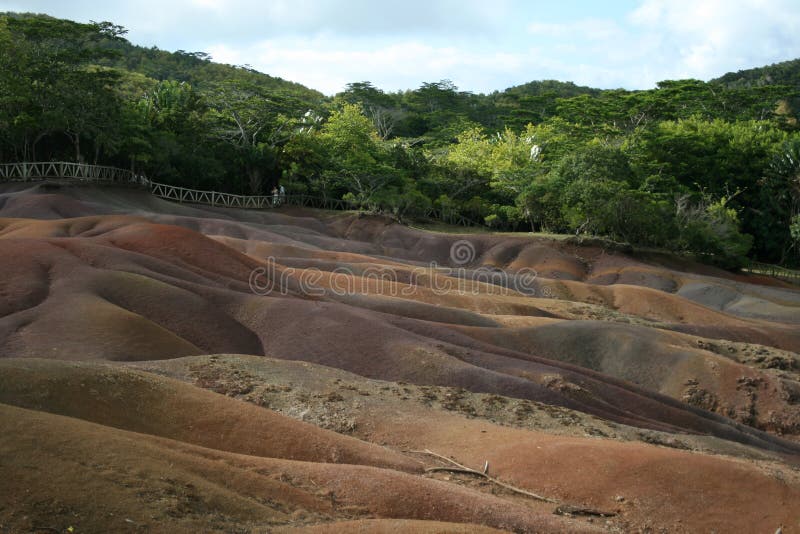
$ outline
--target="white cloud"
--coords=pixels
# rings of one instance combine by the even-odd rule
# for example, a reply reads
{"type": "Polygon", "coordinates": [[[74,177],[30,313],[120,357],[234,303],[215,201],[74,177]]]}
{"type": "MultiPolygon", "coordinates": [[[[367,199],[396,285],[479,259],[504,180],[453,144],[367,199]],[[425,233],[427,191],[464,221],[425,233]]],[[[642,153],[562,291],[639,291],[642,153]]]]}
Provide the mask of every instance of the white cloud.
{"type": "Polygon", "coordinates": [[[465,91],[488,92],[536,79],[552,78],[598,87],[650,88],[663,79],[695,78],[709,79],[731,71],[800,56],[800,35],[793,30],[800,26],[800,13],[786,2],[763,3],[752,0],[646,0],[620,20],[590,18],[562,23],[536,22],[522,26],[526,45],[513,47],[433,44],[417,39],[387,40],[368,48],[360,40],[334,35],[305,39],[269,39],[246,48],[213,47],[210,52],[216,59],[236,63],[249,63],[259,70],[300,82],[330,94],[340,91],[347,82],[368,80],[387,90],[415,88],[423,82],[449,78],[465,91]]]}
{"type": "Polygon", "coordinates": [[[635,29],[656,38],[657,47],[649,47],[653,60],[669,74],[679,73],[704,79],[721,75],[728,71],[756,66],[800,56],[800,14],[796,0],[645,0],[628,18],[635,29]]]}
{"type": "Polygon", "coordinates": [[[800,57],[800,5],[794,0],[645,0],[621,19],[581,19],[563,23],[533,23],[527,27],[533,38],[547,38],[550,49],[564,58],[566,63],[561,70],[569,80],[604,87],[612,87],[616,84],[629,88],[648,88],[663,79],[691,78],[710,79],[728,72],[800,57]]]}
{"type": "Polygon", "coordinates": [[[417,87],[423,82],[450,78],[463,90],[490,91],[496,88],[497,79],[507,79],[509,73],[515,72],[530,64],[529,54],[469,51],[457,47],[435,46],[417,41],[406,41],[389,44],[368,50],[355,48],[352,42],[321,38],[312,41],[290,40],[268,40],[243,50],[221,45],[210,47],[210,53],[216,60],[234,64],[248,63],[258,70],[308,85],[329,94],[340,92],[348,82],[368,80],[385,90],[400,90],[417,87]]]}

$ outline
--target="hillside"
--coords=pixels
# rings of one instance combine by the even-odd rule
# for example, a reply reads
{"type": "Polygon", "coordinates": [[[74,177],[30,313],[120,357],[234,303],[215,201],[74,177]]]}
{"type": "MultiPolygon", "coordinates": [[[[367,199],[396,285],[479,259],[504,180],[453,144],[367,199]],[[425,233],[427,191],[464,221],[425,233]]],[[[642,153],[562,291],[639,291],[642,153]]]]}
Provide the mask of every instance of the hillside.
{"type": "MultiPolygon", "coordinates": [[[[123,38],[127,30],[111,23],[100,23],[109,35],[113,35],[114,39],[101,39],[98,44],[103,48],[113,52],[110,56],[98,61],[98,64],[141,74],[155,81],[173,80],[192,84],[201,87],[233,79],[239,79],[267,90],[289,94],[308,102],[318,104],[323,98],[323,94],[295,82],[285,80],[241,66],[235,66],[213,62],[211,57],[202,52],[189,52],[181,50],[171,52],[157,48],[134,45],[123,38]]],[[[60,31],[66,34],[77,34],[86,29],[87,25],[66,20],[57,19],[43,14],[0,12],[0,17],[10,17],[18,20],[55,22],[61,25],[60,31]]]]}
{"type": "Polygon", "coordinates": [[[800,59],[795,59],[766,66],[727,73],[720,77],[712,80],[712,83],[719,83],[733,88],[738,87],[742,88],[753,87],[757,87],[769,85],[779,85],[791,87],[797,90],[800,86],[800,59]]]}
{"type": "Polygon", "coordinates": [[[133,45],[126,41],[116,41],[109,44],[109,48],[116,51],[119,56],[100,63],[110,66],[142,74],[157,81],[172,80],[189,83],[202,89],[224,81],[239,80],[256,86],[268,91],[287,94],[304,101],[310,106],[318,106],[324,98],[323,94],[300,84],[266,74],[245,66],[235,66],[214,62],[212,58],[201,52],[188,52],[180,50],[173,52],[133,45]]]}

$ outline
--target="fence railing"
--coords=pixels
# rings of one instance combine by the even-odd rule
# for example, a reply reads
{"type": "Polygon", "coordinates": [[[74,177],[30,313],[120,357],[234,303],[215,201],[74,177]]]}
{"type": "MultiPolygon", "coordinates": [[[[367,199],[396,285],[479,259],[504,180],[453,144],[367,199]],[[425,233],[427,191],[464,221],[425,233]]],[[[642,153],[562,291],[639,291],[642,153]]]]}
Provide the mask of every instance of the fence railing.
{"type": "Polygon", "coordinates": [[[152,194],[161,198],[182,203],[204,204],[214,206],[257,209],[271,208],[276,206],[271,196],[250,196],[191,189],[154,182],[150,182],[150,190],[152,194]]]}
{"type": "Polygon", "coordinates": [[[358,209],[357,203],[340,199],[318,197],[300,194],[296,195],[279,194],[258,196],[230,194],[204,190],[198,190],[154,182],[150,182],[150,190],[152,194],[161,198],[182,203],[200,204],[232,208],[259,209],[274,208],[283,205],[293,205],[325,209],[338,210],[358,209]]]}
{"type": "MultiPolygon", "coordinates": [[[[221,207],[251,209],[264,209],[277,207],[281,205],[292,205],[333,210],[356,210],[362,207],[356,202],[339,199],[299,194],[251,196],[185,188],[151,181],[143,175],[119,168],[78,163],[64,162],[20,162],[18,163],[0,164],[0,181],[33,181],[51,179],[67,180],[82,183],[119,184],[147,187],[153,195],[176,202],[208,205],[221,207]]],[[[410,213],[414,216],[437,220],[450,224],[466,226],[480,226],[480,224],[456,212],[434,209],[410,213]]]]}
{"type": "Polygon", "coordinates": [[[790,269],[775,265],[756,262],[750,262],[750,265],[742,270],[755,274],[762,274],[794,283],[800,284],[800,271],[790,269]]]}
{"type": "MultiPolygon", "coordinates": [[[[151,182],[150,187],[152,193],[161,198],[178,202],[237,208],[261,209],[278,207],[282,205],[291,205],[332,210],[357,210],[363,208],[359,203],[348,200],[299,194],[252,196],[240,195],[201,190],[197,190],[151,182]]],[[[411,212],[414,216],[437,220],[450,224],[465,226],[479,226],[479,224],[459,214],[433,209],[429,209],[421,212],[411,212]]]]}
{"type": "Polygon", "coordinates": [[[144,186],[149,184],[147,178],[131,171],[108,166],[104,166],[67,162],[21,162],[17,163],[0,164],[0,179],[7,181],[33,181],[51,178],[56,179],[66,179],[89,182],[140,185],[144,186]]]}

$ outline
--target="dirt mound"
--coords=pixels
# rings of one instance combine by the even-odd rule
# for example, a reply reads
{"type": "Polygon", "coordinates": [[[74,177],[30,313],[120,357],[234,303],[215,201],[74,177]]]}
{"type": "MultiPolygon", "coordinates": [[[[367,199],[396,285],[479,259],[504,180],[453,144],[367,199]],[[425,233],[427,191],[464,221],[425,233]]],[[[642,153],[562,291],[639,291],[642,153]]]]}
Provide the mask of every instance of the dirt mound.
{"type": "Polygon", "coordinates": [[[760,346],[739,346],[676,333],[623,324],[606,324],[596,321],[556,321],[535,327],[498,329],[469,327],[460,329],[470,336],[492,344],[594,370],[641,386],[760,429],[790,435],[800,435],[800,404],[785,402],[800,391],[800,382],[796,374],[776,371],[774,367],[800,368],[800,360],[784,352],[760,346]],[[737,357],[744,353],[757,353],[766,360],[773,361],[773,368],[755,369],[737,357]]]}
{"type": "Polygon", "coordinates": [[[529,531],[593,531],[591,525],[558,517],[450,484],[389,470],[353,465],[323,464],[238,455],[151,436],[119,430],[71,418],[0,405],[0,452],[6,460],[0,466],[0,474],[6,482],[0,489],[0,501],[5,505],[0,514],[1,523],[15,531],[46,527],[61,531],[71,527],[79,531],[136,531],[140,529],[171,531],[226,531],[335,520],[377,517],[475,523],[506,529],[529,531]]]}
{"type": "MultiPolygon", "coordinates": [[[[136,252],[110,246],[94,238],[32,239],[0,239],[0,285],[5,296],[4,307],[9,312],[0,319],[0,342],[5,348],[4,355],[43,356],[67,359],[149,359],[224,350],[228,351],[258,353],[261,349],[257,337],[209,301],[189,289],[193,283],[207,289],[224,286],[228,268],[248,272],[234,261],[204,256],[205,260],[221,259],[211,267],[218,272],[209,272],[196,265],[189,266],[178,258],[173,265],[136,252]],[[187,314],[183,310],[192,310],[195,315],[187,314]]],[[[246,287],[246,278],[238,286],[246,287]]],[[[168,254],[164,249],[155,253],[168,254]]]]}
{"type": "MultiPolygon", "coordinates": [[[[602,440],[545,436],[466,423],[456,426],[417,421],[407,423],[396,439],[413,446],[422,445],[439,453],[456,458],[460,463],[480,469],[487,461],[493,474],[511,483],[567,502],[578,503],[592,509],[617,511],[626,531],[644,527],[691,531],[768,530],[783,525],[795,525],[800,517],[800,481],[795,473],[787,471],[778,476],[770,465],[754,466],[748,463],[640,444],[606,442],[602,440]]],[[[381,429],[375,432],[375,437],[393,443],[389,438],[395,431],[381,429]]]]}
{"type": "MultiPolygon", "coordinates": [[[[723,441],[697,436],[650,433],[619,425],[611,425],[572,411],[495,395],[475,394],[454,388],[419,387],[364,379],[359,376],[310,364],[244,356],[206,356],[136,364],[155,372],[165,372],[201,386],[260,405],[273,407],[285,414],[373,442],[385,442],[404,450],[432,450],[479,470],[488,462],[488,472],[504,481],[566,503],[618,513],[615,524],[624,524],[626,532],[658,525],[679,531],[726,531],[739,528],[758,530],[760,525],[792,525],[800,509],[795,501],[800,484],[797,472],[777,461],[779,457],[753,456],[754,449],[730,449],[723,441]],[[752,487],[763,488],[759,496],[741,489],[752,487]],[[720,511],[736,509],[732,515],[720,511]],[[698,452],[713,452],[715,457],[698,452]]],[[[475,478],[445,473],[450,482],[472,485],[475,478]]],[[[435,456],[419,454],[421,460],[438,462],[435,456]]]]}
{"type": "Polygon", "coordinates": [[[444,411],[508,426],[566,436],[581,437],[594,436],[625,441],[639,441],[682,449],[756,459],[780,460],[785,458],[780,454],[701,434],[681,434],[677,438],[673,433],[649,430],[615,423],[574,410],[528,400],[489,393],[476,393],[457,387],[417,385],[369,379],[334,368],[302,362],[265,357],[238,355],[211,355],[127,364],[159,374],[164,374],[219,393],[241,399],[336,432],[368,439],[373,419],[397,417],[401,404],[404,417],[427,419],[436,417],[430,410],[444,411]]]}
{"type": "Polygon", "coordinates": [[[412,472],[421,470],[419,464],[389,451],[288,419],[271,411],[246,404],[173,380],[129,369],[89,363],[68,363],[49,360],[0,360],[0,403],[58,414],[135,432],[168,438],[215,449],[250,455],[320,462],[350,463],[386,467],[412,472]]]}

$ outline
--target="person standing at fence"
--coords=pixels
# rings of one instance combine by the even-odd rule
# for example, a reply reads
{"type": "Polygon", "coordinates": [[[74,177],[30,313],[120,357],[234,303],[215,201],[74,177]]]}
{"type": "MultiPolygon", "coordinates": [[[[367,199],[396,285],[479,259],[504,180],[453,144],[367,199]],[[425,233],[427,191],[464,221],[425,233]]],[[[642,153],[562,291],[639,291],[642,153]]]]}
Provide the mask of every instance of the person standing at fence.
{"type": "Polygon", "coordinates": [[[286,191],[283,185],[279,185],[279,194],[280,202],[282,205],[285,201],[286,193],[286,191]]]}
{"type": "Polygon", "coordinates": [[[278,186],[274,186],[271,191],[272,195],[272,201],[273,207],[277,207],[279,204],[279,191],[277,187],[278,186]]]}

